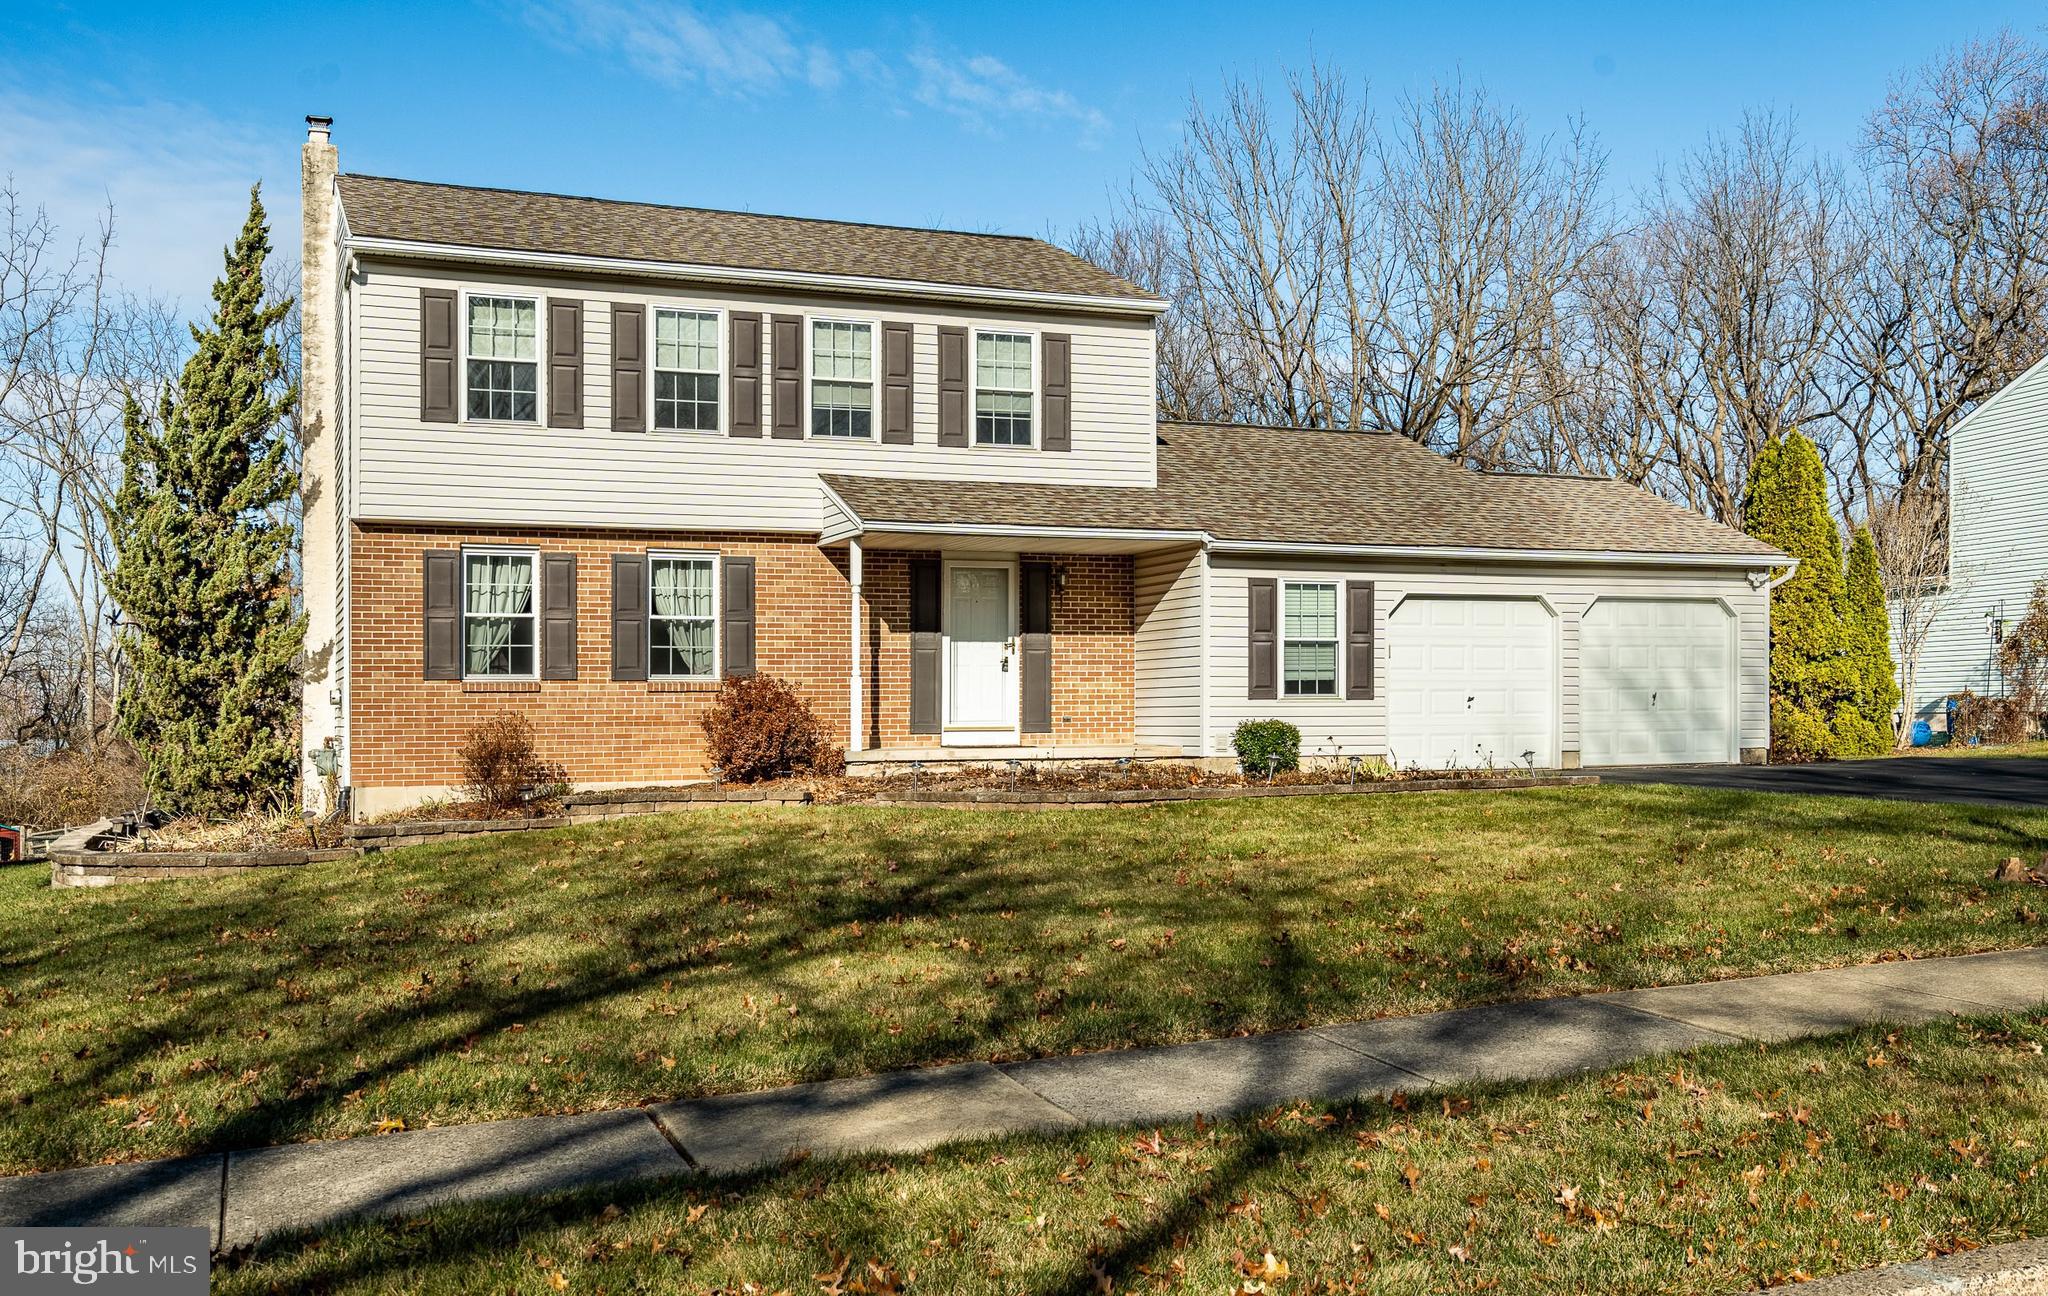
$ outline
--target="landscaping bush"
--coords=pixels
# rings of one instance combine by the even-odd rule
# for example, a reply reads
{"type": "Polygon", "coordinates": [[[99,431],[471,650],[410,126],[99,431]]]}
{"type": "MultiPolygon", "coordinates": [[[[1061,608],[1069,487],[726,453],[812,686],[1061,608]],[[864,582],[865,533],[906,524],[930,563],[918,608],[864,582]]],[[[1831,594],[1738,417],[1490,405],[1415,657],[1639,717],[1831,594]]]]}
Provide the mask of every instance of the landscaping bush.
{"type": "Polygon", "coordinates": [[[1270,769],[1289,771],[1299,768],[1300,732],[1295,725],[1279,720],[1241,721],[1233,734],[1233,747],[1241,766],[1248,772],[1264,772],[1270,769]]]}
{"type": "Polygon", "coordinates": [[[96,754],[68,750],[46,755],[34,753],[26,744],[0,750],[0,823],[23,824],[40,829],[73,827],[118,814],[135,812],[143,802],[142,770],[133,750],[124,744],[112,744],[96,754]]]}
{"type": "Polygon", "coordinates": [[[1948,739],[1955,742],[2002,745],[2026,741],[2034,730],[2034,719],[2013,698],[1981,696],[1965,690],[1944,700],[1951,704],[1948,739]]]}
{"type": "Polygon", "coordinates": [[[710,744],[710,756],[726,782],[752,782],[795,775],[836,776],[845,771],[844,751],[832,743],[813,709],[784,679],[758,674],[727,679],[703,725],[710,744]]]}
{"type": "Polygon", "coordinates": [[[459,751],[465,775],[464,790],[470,798],[495,813],[512,812],[537,801],[560,796],[567,786],[566,773],[560,765],[543,761],[536,751],[531,725],[523,715],[502,711],[470,728],[459,751]]]}

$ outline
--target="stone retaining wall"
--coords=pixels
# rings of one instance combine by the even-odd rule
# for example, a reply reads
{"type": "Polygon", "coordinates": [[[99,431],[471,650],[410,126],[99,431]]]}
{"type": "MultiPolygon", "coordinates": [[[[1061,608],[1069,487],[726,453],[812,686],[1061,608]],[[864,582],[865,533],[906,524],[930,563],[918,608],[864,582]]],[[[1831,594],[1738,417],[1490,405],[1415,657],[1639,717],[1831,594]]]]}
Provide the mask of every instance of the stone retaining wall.
{"type": "Polygon", "coordinates": [[[1457,790],[1501,790],[1597,784],[1598,775],[1545,775],[1363,781],[1357,783],[1214,786],[1104,790],[1096,789],[1054,790],[947,789],[894,793],[865,802],[878,805],[1021,809],[1029,810],[1094,808],[1265,797],[1366,795],[1457,790]]]}
{"type": "Polygon", "coordinates": [[[50,848],[51,883],[54,888],[95,887],[146,881],[222,876],[257,869],[291,867],[355,857],[355,848],[295,849],[242,852],[150,851],[118,851],[105,848],[113,836],[111,822],[103,820],[64,835],[50,848]]]}

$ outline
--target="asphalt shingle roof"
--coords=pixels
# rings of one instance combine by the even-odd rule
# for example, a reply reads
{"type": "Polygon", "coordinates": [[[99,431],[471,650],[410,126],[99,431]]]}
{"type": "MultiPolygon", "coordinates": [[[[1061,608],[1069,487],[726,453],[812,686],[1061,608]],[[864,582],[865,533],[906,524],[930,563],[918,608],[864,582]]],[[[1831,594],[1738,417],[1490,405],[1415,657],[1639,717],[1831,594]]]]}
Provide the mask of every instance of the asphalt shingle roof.
{"type": "Polygon", "coordinates": [[[339,177],[340,201],[352,235],[465,247],[614,258],[749,270],[854,276],[975,288],[1092,296],[1150,303],[1160,299],[1064,250],[1035,238],[873,225],[462,186],[346,174],[339,177]]]}
{"type": "Polygon", "coordinates": [[[832,475],[824,479],[866,525],[882,528],[891,522],[1205,532],[1219,539],[1287,543],[1739,556],[1783,559],[1771,546],[1628,484],[1606,478],[1479,473],[1460,466],[1402,436],[1307,429],[1166,423],[1160,425],[1157,489],[947,481],[832,475]]]}

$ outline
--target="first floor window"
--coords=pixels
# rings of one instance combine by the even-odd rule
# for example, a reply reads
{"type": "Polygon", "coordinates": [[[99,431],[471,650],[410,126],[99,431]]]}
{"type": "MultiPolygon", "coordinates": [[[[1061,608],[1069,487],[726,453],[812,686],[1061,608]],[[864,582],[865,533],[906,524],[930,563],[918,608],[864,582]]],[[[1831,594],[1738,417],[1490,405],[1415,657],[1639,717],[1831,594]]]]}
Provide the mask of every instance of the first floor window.
{"type": "Polygon", "coordinates": [[[659,309],[655,311],[654,401],[655,425],[658,429],[716,431],[719,425],[718,316],[712,312],[659,309]]]}
{"type": "Polygon", "coordinates": [[[650,672],[654,677],[677,679],[710,678],[715,676],[716,613],[715,608],[715,559],[709,556],[654,556],[649,561],[651,592],[649,607],[650,672]]]}
{"type": "Polygon", "coordinates": [[[468,298],[467,341],[467,412],[470,419],[531,422],[537,419],[537,303],[534,299],[482,296],[468,298]]]}
{"type": "Polygon", "coordinates": [[[866,323],[819,320],[811,322],[811,435],[822,437],[865,438],[872,436],[874,391],[873,372],[873,325],[866,323]]]}
{"type": "Polygon", "coordinates": [[[975,336],[975,440],[978,445],[1029,446],[1032,442],[1032,406],[1033,400],[1032,339],[1029,335],[995,332],[978,332],[975,336]]]}
{"type": "Polygon", "coordinates": [[[1333,583],[1288,583],[1284,586],[1282,661],[1283,694],[1290,696],[1335,696],[1337,676],[1337,586],[1333,583]]]}
{"type": "Polygon", "coordinates": [[[473,678],[532,678],[536,668],[535,583],[536,560],[532,553],[466,552],[464,558],[465,574],[464,618],[465,676],[473,678]]]}

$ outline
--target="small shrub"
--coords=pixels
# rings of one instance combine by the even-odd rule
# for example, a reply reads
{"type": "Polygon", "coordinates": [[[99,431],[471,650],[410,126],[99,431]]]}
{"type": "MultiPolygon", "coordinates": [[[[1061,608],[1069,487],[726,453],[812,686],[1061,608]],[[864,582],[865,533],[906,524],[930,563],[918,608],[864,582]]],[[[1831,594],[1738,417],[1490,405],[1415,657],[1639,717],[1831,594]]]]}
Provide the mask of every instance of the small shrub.
{"type": "Polygon", "coordinates": [[[464,790],[470,798],[498,814],[520,809],[536,801],[560,795],[567,783],[566,772],[559,765],[543,761],[536,751],[531,725],[523,715],[501,711],[470,728],[459,751],[464,771],[464,790]]]}
{"type": "Polygon", "coordinates": [[[1992,745],[2003,745],[2025,741],[2033,735],[2036,720],[2016,698],[1982,696],[1966,691],[1947,698],[1951,704],[1948,740],[1967,744],[1973,742],[1992,745]]]}
{"type": "Polygon", "coordinates": [[[1279,720],[1246,720],[1238,725],[1233,736],[1233,747],[1241,766],[1248,772],[1264,772],[1270,769],[1292,771],[1299,767],[1301,734],[1295,725],[1279,720]]]}
{"type": "Polygon", "coordinates": [[[100,818],[136,811],[143,804],[142,771],[134,752],[124,743],[114,743],[93,754],[74,749],[38,755],[27,743],[0,749],[0,823],[22,824],[41,829],[78,826],[100,818]]]}
{"type": "Polygon", "coordinates": [[[824,727],[811,707],[785,680],[759,674],[727,679],[703,725],[709,741],[711,758],[727,782],[753,782],[795,775],[836,776],[845,770],[844,752],[828,740],[824,727]]]}

